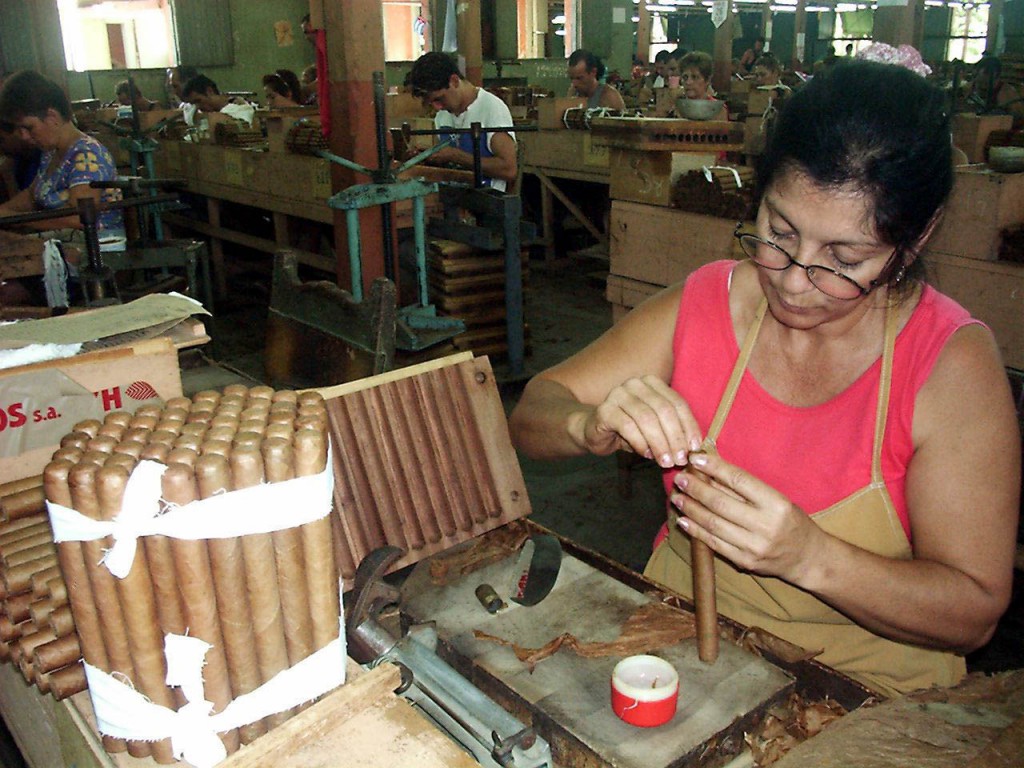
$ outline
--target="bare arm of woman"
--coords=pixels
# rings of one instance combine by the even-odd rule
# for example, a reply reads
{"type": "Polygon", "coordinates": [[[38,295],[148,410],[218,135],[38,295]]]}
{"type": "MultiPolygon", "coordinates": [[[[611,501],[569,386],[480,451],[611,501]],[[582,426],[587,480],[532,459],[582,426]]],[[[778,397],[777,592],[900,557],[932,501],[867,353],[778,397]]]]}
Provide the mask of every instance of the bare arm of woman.
{"type": "MultiPolygon", "coordinates": [[[[59,229],[82,229],[81,219],[77,213],[62,217],[37,221],[24,225],[28,228],[39,231],[43,231],[59,229]]],[[[98,204],[102,201],[102,190],[92,188],[87,184],[77,184],[69,188],[69,198],[66,205],[71,208],[76,208],[80,200],[91,198],[98,204]]]]}
{"type": "Polygon", "coordinates": [[[776,576],[809,591],[873,632],[896,640],[960,652],[975,650],[989,640],[1010,599],[1021,479],[1019,431],[1006,376],[991,332],[976,324],[959,330],[949,341],[916,401],[912,430],[915,449],[907,474],[907,500],[913,536],[913,560],[898,560],[878,556],[826,534],[797,507],[763,483],[719,458],[709,455],[700,470],[731,490],[735,498],[684,470],[676,481],[684,490],[671,498],[685,515],[681,526],[727,559],[758,574],[776,576]]]}
{"type": "Polygon", "coordinates": [[[672,368],[672,341],[682,286],[676,285],[650,298],[582,351],[537,376],[528,383],[509,420],[514,445],[534,458],[552,459],[589,454],[606,455],[620,449],[630,450],[658,461],[663,466],[683,465],[688,451],[700,444],[700,429],[687,405],[668,385],[672,368]]]}
{"type": "Polygon", "coordinates": [[[0,205],[0,217],[35,211],[35,206],[31,191],[31,187],[18,192],[8,200],[0,205]]]}

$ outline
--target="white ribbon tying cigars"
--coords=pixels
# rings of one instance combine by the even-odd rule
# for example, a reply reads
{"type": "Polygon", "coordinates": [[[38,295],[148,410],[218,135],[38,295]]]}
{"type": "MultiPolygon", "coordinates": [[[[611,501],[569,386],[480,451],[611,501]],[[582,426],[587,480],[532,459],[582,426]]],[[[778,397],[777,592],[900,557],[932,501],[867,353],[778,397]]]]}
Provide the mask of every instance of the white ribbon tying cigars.
{"type": "Polygon", "coordinates": [[[211,646],[199,638],[169,634],[164,637],[168,686],[180,686],[187,702],[177,711],[155,704],[130,686],[95,667],[85,664],[90,695],[100,733],[123,739],[150,741],[170,738],[174,756],[200,768],[211,768],[226,757],[225,747],[217,735],[307,702],[345,683],[346,652],[343,629],[337,639],[293,666],[281,672],[253,691],[235,698],[223,711],[212,715],[213,704],[204,698],[202,671],[205,654],[211,646]]]}
{"type": "Polygon", "coordinates": [[[713,183],[714,177],[711,170],[725,170],[730,171],[733,175],[737,188],[742,188],[743,184],[740,176],[736,168],[729,166],[712,165],[714,166],[703,166],[702,169],[704,175],[708,183],[713,183]]]}
{"type": "Polygon", "coordinates": [[[130,571],[135,555],[138,538],[153,535],[192,540],[234,537],[258,533],[268,533],[302,525],[323,518],[330,513],[333,493],[334,475],[329,451],[326,470],[319,474],[229,492],[181,506],[171,505],[161,499],[161,478],[167,467],[159,462],[145,460],[138,463],[128,480],[120,513],[112,521],[96,521],[60,504],[46,502],[56,542],[93,540],[111,536],[115,544],[104,554],[103,563],[113,575],[123,579],[130,571]]]}

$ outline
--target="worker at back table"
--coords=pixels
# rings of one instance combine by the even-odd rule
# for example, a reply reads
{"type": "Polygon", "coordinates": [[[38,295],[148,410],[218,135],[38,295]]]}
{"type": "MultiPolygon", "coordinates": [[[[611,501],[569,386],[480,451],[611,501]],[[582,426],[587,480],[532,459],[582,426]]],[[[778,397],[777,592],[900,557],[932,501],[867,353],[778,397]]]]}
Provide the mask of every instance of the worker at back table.
{"type": "Polygon", "coordinates": [[[251,125],[255,114],[255,107],[244,99],[237,97],[231,97],[221,93],[216,83],[206,75],[199,75],[189,80],[182,88],[182,96],[183,100],[195,105],[200,111],[208,114],[220,112],[236,119],[241,120],[251,125]]]}
{"type": "Polygon", "coordinates": [[[583,49],[578,49],[571,54],[568,60],[568,76],[571,82],[569,96],[580,96],[587,99],[586,108],[606,108],[619,111],[625,110],[624,100],[616,88],[600,81],[606,72],[602,61],[592,53],[583,49]]]}
{"type": "Polygon", "coordinates": [[[301,86],[296,75],[288,70],[278,70],[263,76],[262,80],[267,106],[272,109],[302,106],[301,86]]]}
{"type": "Polygon", "coordinates": [[[115,97],[118,104],[122,106],[134,106],[136,111],[149,111],[157,108],[157,102],[147,99],[143,94],[137,83],[131,82],[127,79],[119,82],[115,88],[115,97]],[[134,89],[134,103],[132,92],[134,89]]]}
{"type": "MultiPolygon", "coordinates": [[[[75,208],[80,200],[91,197],[96,203],[119,198],[120,193],[114,190],[101,190],[90,187],[91,181],[109,181],[118,177],[112,154],[96,139],[80,131],[73,122],[70,102],[62,89],[55,83],[37,72],[27,70],[11,75],[0,91],[0,120],[12,126],[20,138],[42,150],[39,169],[31,185],[0,206],[0,217],[46,209],[75,208]]],[[[28,223],[19,226],[35,231],[64,229],[80,231],[83,227],[76,213],[61,218],[28,223]]],[[[124,236],[123,217],[119,210],[99,213],[98,226],[101,240],[106,236],[124,236]]]]}
{"type": "MultiPolygon", "coordinates": [[[[507,105],[496,96],[464,79],[452,58],[440,51],[423,54],[414,64],[408,79],[413,92],[424,104],[437,110],[435,128],[470,128],[473,123],[479,123],[483,128],[512,126],[513,120],[507,105]]],[[[494,189],[504,192],[509,182],[514,181],[518,173],[516,140],[514,132],[485,133],[481,141],[481,169],[486,183],[494,189]]],[[[435,162],[452,164],[469,170],[473,169],[473,148],[471,134],[452,134],[456,146],[443,148],[430,158],[435,162]]]]}

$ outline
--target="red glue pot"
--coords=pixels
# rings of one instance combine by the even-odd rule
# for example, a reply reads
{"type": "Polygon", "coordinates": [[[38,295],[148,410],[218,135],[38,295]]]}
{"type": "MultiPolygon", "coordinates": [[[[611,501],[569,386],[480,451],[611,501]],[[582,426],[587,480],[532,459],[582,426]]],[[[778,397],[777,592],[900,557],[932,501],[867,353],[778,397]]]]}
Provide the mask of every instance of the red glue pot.
{"type": "Polygon", "coordinates": [[[671,664],[659,657],[648,655],[636,655],[621,660],[614,668],[611,681],[611,702],[614,713],[625,722],[636,726],[649,727],[661,726],[671,720],[676,711],[679,685],[678,674],[671,664]]]}

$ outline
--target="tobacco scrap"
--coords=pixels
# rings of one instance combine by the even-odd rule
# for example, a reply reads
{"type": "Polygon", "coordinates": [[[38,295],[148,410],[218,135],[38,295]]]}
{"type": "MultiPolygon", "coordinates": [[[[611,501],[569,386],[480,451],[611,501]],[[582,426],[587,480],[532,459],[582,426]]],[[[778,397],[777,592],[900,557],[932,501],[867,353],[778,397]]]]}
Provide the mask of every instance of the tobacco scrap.
{"type": "Polygon", "coordinates": [[[696,630],[693,615],[660,602],[652,602],[637,609],[626,621],[618,638],[610,642],[583,642],[570,633],[565,633],[553,639],[540,648],[526,648],[507,640],[475,629],[474,636],[478,639],[490,641],[512,648],[517,658],[528,665],[531,672],[538,662],[554,654],[563,647],[570,649],[580,656],[587,657],[625,656],[642,653],[673,645],[695,636],[696,630]]]}
{"type": "Polygon", "coordinates": [[[523,521],[514,521],[474,540],[469,546],[456,548],[436,555],[431,559],[429,569],[431,582],[438,586],[443,586],[464,575],[504,559],[517,552],[529,536],[529,532],[523,521]]]}
{"type": "Polygon", "coordinates": [[[796,663],[811,660],[822,653],[824,649],[807,650],[758,627],[749,627],[738,640],[739,646],[751,653],[758,656],[762,655],[761,651],[767,651],[786,663],[796,663]]]}
{"type": "Polygon", "coordinates": [[[800,743],[816,735],[845,714],[846,709],[832,699],[810,702],[805,702],[797,693],[792,693],[784,705],[771,708],[757,730],[744,736],[754,758],[755,764],[761,768],[772,765],[800,743]]]}

